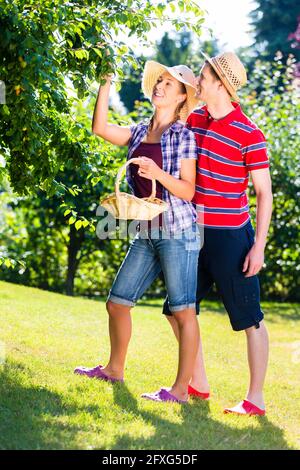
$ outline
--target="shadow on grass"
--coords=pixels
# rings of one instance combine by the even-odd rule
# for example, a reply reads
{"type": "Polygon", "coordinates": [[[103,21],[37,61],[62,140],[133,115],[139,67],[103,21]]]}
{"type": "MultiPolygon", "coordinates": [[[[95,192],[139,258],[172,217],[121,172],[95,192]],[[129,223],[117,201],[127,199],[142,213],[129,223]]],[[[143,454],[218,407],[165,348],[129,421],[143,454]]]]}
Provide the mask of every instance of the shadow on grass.
{"type": "MultiPolygon", "coordinates": [[[[211,418],[209,414],[209,402],[193,400],[188,404],[181,406],[180,410],[182,419],[180,423],[171,422],[163,418],[161,411],[165,407],[174,405],[166,403],[157,403],[157,414],[140,408],[137,401],[124,384],[122,387],[114,387],[114,401],[121,409],[131,413],[155,429],[150,437],[135,438],[124,434],[118,438],[112,448],[122,450],[128,449],[163,450],[195,450],[258,449],[292,449],[284,439],[283,431],[274,425],[265,417],[239,417],[247,421],[247,426],[242,429],[234,428],[233,424],[226,425],[211,418]],[[255,420],[259,420],[259,429],[253,426],[255,420]]],[[[232,419],[228,415],[228,420],[232,419]]]]}
{"type": "MultiPolygon", "coordinates": [[[[266,316],[266,320],[272,322],[277,322],[278,319],[300,321],[300,304],[294,303],[284,303],[273,301],[268,302],[266,301],[262,301],[262,309],[266,316]]],[[[207,311],[223,315],[227,315],[225,308],[220,297],[218,298],[209,297],[201,302],[201,313],[205,313],[207,311]]],[[[161,297],[154,297],[150,299],[144,298],[140,299],[137,304],[137,307],[147,307],[152,308],[156,307],[161,311],[165,297],[161,297]]],[[[89,298],[105,302],[106,298],[104,297],[89,297],[89,298]]]]}
{"type": "MultiPolygon", "coordinates": [[[[133,437],[124,431],[116,439],[111,449],[153,449],[158,450],[187,449],[291,449],[285,440],[281,429],[275,426],[266,418],[255,418],[241,417],[247,421],[247,426],[242,429],[235,428],[230,416],[227,425],[211,418],[209,406],[209,402],[192,400],[189,404],[180,407],[180,422],[171,421],[164,417],[164,409],[172,404],[155,403],[155,411],[145,409],[150,405],[145,401],[141,405],[124,384],[113,385],[114,402],[123,411],[125,410],[152,429],[150,436],[133,437]],[[259,419],[259,428],[253,428],[253,421],[259,419]]],[[[71,405],[57,393],[42,387],[27,384],[29,370],[16,363],[8,362],[0,372],[0,449],[65,449],[76,448],[76,436],[82,432],[82,427],[69,422],[80,413],[88,413],[98,421],[101,409],[98,404],[85,406],[71,405]]]]}
{"type": "Polygon", "coordinates": [[[85,407],[73,406],[65,403],[59,394],[43,387],[28,385],[28,376],[31,372],[21,365],[14,362],[7,362],[0,371],[0,449],[12,450],[17,449],[30,450],[35,449],[55,449],[70,448],[70,442],[74,442],[77,433],[81,431],[80,427],[70,424],[70,416],[77,415],[80,411],[92,413],[99,413],[98,405],[85,407]]]}
{"type": "Polygon", "coordinates": [[[283,320],[287,320],[300,321],[300,304],[283,304],[275,302],[269,304],[262,302],[262,308],[265,314],[267,320],[271,322],[277,321],[278,319],[283,320]]]}
{"type": "MultiPolygon", "coordinates": [[[[300,304],[289,304],[277,302],[267,302],[261,301],[262,309],[265,315],[265,319],[269,322],[278,322],[278,320],[287,320],[300,321],[300,304]]],[[[227,315],[227,313],[221,299],[217,300],[203,300],[200,307],[201,313],[205,315],[206,312],[215,313],[223,315],[227,315]]],[[[139,301],[137,305],[139,307],[147,307],[152,308],[157,307],[161,312],[164,300],[165,299],[156,299],[152,301],[143,300],[139,301]]]]}

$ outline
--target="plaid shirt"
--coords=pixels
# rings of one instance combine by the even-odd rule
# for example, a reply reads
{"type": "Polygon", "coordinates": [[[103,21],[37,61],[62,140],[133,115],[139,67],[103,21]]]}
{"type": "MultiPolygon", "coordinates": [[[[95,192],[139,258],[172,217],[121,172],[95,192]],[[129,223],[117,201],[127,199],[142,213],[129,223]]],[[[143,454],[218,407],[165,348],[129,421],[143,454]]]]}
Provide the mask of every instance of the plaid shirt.
{"type": "MultiPolygon", "coordinates": [[[[183,123],[177,121],[161,135],[162,169],[176,178],[180,180],[180,159],[193,159],[197,160],[197,149],[195,137],[193,132],[185,127],[183,123]]],[[[163,187],[163,200],[169,204],[169,210],[163,213],[163,221],[165,230],[173,234],[189,227],[196,221],[197,217],[196,211],[192,202],[176,197],[163,187]]],[[[132,135],[129,143],[127,159],[131,158],[133,153],[142,141],[148,130],[148,124],[141,123],[130,127],[132,135]]],[[[126,175],[128,184],[133,192],[133,183],[131,177],[130,167],[127,167],[126,175]]]]}

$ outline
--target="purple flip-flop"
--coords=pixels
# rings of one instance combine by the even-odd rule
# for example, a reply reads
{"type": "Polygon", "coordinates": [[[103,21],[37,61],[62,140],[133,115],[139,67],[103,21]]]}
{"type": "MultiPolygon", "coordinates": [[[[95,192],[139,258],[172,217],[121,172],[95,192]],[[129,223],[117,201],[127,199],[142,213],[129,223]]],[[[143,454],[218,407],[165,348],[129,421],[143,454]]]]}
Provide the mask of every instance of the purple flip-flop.
{"type": "Polygon", "coordinates": [[[158,391],[153,393],[145,393],[141,395],[141,397],[147,399],[158,402],[169,402],[167,401],[179,403],[183,404],[188,402],[186,401],[188,400],[181,400],[176,397],[172,394],[166,388],[162,388],[158,391]]]}
{"type": "Polygon", "coordinates": [[[90,378],[95,378],[113,383],[118,382],[124,383],[124,379],[117,379],[109,376],[102,371],[103,365],[99,365],[93,368],[88,368],[81,366],[75,368],[74,372],[75,374],[84,375],[90,378]]]}

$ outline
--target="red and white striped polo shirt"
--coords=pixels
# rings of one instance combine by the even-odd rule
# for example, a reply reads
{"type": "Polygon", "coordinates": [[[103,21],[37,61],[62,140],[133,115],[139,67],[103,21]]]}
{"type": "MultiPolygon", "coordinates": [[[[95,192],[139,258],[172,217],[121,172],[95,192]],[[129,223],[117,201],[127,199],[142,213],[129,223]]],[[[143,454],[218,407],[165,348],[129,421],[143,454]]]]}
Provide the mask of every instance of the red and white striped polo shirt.
{"type": "Polygon", "coordinates": [[[196,191],[193,201],[197,206],[199,213],[198,222],[212,228],[239,228],[246,224],[250,218],[249,213],[248,198],[246,192],[248,185],[250,171],[269,167],[269,162],[267,154],[265,137],[261,131],[242,111],[238,103],[232,103],[235,109],[221,120],[214,120],[209,114],[206,106],[196,110],[188,117],[187,125],[195,134],[198,150],[198,158],[196,184],[196,191]]]}

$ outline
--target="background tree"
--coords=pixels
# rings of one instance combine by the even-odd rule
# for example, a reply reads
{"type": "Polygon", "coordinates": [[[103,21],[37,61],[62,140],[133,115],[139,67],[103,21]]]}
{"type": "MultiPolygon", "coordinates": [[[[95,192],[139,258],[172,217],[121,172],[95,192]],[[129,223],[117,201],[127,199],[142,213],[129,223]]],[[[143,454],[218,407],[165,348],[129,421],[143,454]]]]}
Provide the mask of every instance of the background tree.
{"type": "MultiPolygon", "coordinates": [[[[291,42],[291,46],[294,52],[294,50],[297,50],[299,53],[300,47],[300,16],[298,16],[297,21],[298,22],[296,30],[291,33],[288,38],[291,42]]],[[[296,78],[300,78],[300,64],[299,60],[296,64],[295,68],[295,72],[294,74],[296,78]]]]}
{"type": "Polygon", "coordinates": [[[139,64],[138,68],[131,65],[125,65],[124,70],[125,77],[122,83],[119,91],[119,95],[122,102],[126,108],[128,112],[133,112],[136,106],[136,102],[144,100],[144,97],[141,88],[141,76],[144,64],[147,59],[143,56],[136,57],[136,59],[139,64]]]}
{"type": "Polygon", "coordinates": [[[255,48],[254,56],[262,55],[267,60],[272,61],[277,51],[282,52],[285,62],[289,54],[293,53],[299,62],[300,58],[300,51],[293,49],[291,45],[290,33],[295,31],[297,26],[297,18],[300,12],[299,0],[282,0],[279,2],[275,0],[256,0],[257,7],[250,13],[251,21],[255,43],[250,47],[255,48]]]}
{"type": "Polygon", "coordinates": [[[189,60],[189,55],[191,48],[191,40],[192,36],[190,31],[186,30],[181,32],[178,34],[173,34],[165,33],[162,38],[157,44],[156,49],[155,60],[163,64],[167,64],[169,66],[174,66],[180,64],[186,64],[189,60]]]}

